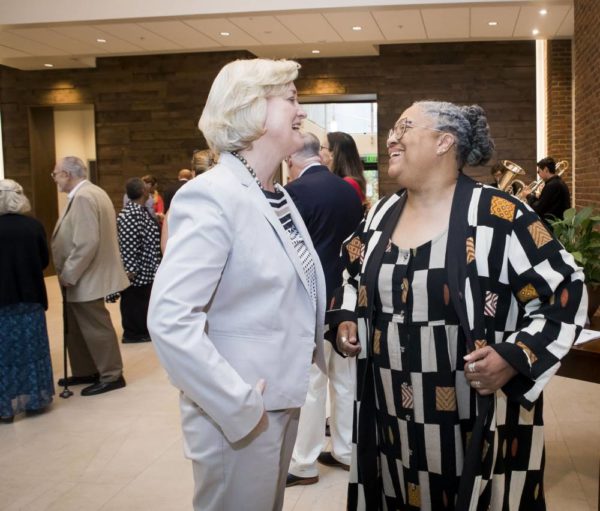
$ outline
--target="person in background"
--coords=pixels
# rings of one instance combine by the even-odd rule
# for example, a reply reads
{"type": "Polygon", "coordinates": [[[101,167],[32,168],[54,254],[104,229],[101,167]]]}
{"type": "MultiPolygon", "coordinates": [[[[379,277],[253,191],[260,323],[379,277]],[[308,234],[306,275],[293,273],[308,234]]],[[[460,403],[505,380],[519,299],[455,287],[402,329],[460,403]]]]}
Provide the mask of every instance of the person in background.
{"type": "MultiPolygon", "coordinates": [[[[105,305],[105,297],[129,287],[129,281],[123,267],[119,251],[114,206],[105,191],[87,180],[87,168],[81,159],[73,156],[67,156],[58,161],[51,175],[60,191],[68,195],[67,207],[57,222],[51,240],[52,251],[58,279],[64,293],[67,318],[66,344],[73,376],[67,378],[68,385],[91,384],[80,391],[82,396],[93,396],[125,387],[126,383],[123,374],[123,365],[116,334],[108,311],[105,305]]],[[[66,382],[61,379],[58,385],[62,385],[66,382]]]]}
{"type": "Polygon", "coordinates": [[[0,299],[0,423],[12,423],[15,415],[24,412],[29,415],[41,413],[52,403],[54,392],[53,377],[45,315],[48,305],[43,273],[49,262],[49,257],[45,232],[41,222],[24,214],[30,211],[30,204],[20,185],[11,179],[0,179],[0,299]]]}
{"type": "Polygon", "coordinates": [[[191,167],[195,177],[199,176],[201,174],[208,169],[215,165],[218,161],[218,155],[208,148],[203,150],[194,150],[191,162],[191,167]]]}
{"type": "Polygon", "coordinates": [[[163,194],[164,206],[164,214],[166,215],[170,207],[171,202],[175,194],[180,188],[194,177],[193,171],[186,169],[182,169],[178,172],[177,181],[172,183],[166,187],[163,194]]]}
{"type": "Polygon", "coordinates": [[[502,164],[498,162],[491,167],[490,174],[494,180],[489,185],[497,189],[499,186],[499,184],[506,169],[502,164]]]}
{"type": "MultiPolygon", "coordinates": [[[[151,178],[148,182],[144,181],[149,192],[145,205],[144,205],[153,218],[157,218],[154,206],[154,193],[156,185],[157,180],[152,176],[143,176],[151,178]],[[153,186],[152,182],[156,183],[153,186]]],[[[130,200],[125,192],[123,196],[123,208],[125,208],[130,200]]]]}
{"type": "Polygon", "coordinates": [[[299,105],[294,81],[300,66],[294,61],[254,59],[233,61],[221,69],[211,87],[199,125],[211,149],[220,154],[218,164],[179,189],[169,211],[169,238],[166,251],[155,279],[149,309],[148,324],[154,347],[173,384],[180,389],[180,404],[186,456],[192,460],[195,484],[193,506],[196,511],[236,510],[257,511],[279,511],[283,505],[286,476],[296,436],[300,407],[305,401],[312,359],[324,370],[323,345],[325,282],[319,259],[300,214],[284,188],[272,181],[284,158],[302,147],[301,124],[306,115],[299,105]]]}
{"type": "MultiPolygon", "coordinates": [[[[197,150],[193,152],[192,164],[194,176],[198,176],[216,164],[217,159],[214,152],[209,149],[204,150],[197,150]]],[[[168,210],[169,212],[171,202],[177,191],[193,177],[193,176],[186,179],[179,179],[177,183],[174,185],[172,190],[170,189],[165,194],[165,217],[161,227],[161,240],[160,244],[162,252],[165,253],[168,236],[168,210]]]]}
{"type": "Polygon", "coordinates": [[[485,112],[478,105],[458,106],[447,102],[419,101],[404,111],[388,135],[389,173],[400,191],[379,201],[342,249],[346,269],[344,285],[336,294],[328,319],[339,352],[358,357],[353,453],[347,509],[381,509],[544,510],[544,448],[542,392],[585,323],[587,303],[583,272],[530,208],[515,197],[476,182],[461,173],[464,166],[486,165],[494,149],[485,112]]]}
{"type": "Polygon", "coordinates": [[[521,193],[521,196],[525,198],[534,210],[546,223],[549,227],[549,219],[562,219],[565,210],[571,207],[570,193],[568,187],[559,175],[556,174],[556,164],[554,159],[549,156],[537,162],[537,172],[540,178],[544,181],[543,188],[538,199],[532,192],[530,187],[526,187],[521,193]]]}
{"type": "MultiPolygon", "coordinates": [[[[354,391],[356,377],[354,360],[339,356],[327,342],[325,349],[327,373],[323,373],[316,365],[312,365],[307,399],[301,410],[298,434],[287,479],[287,486],[312,484],[318,481],[317,459],[322,464],[348,469],[351,456],[352,414],[354,391]],[[331,406],[330,428],[332,452],[322,452],[325,441],[326,400],[328,384],[331,406]]],[[[326,280],[327,302],[332,298],[334,290],[341,285],[343,268],[339,255],[341,244],[357,227],[362,217],[362,205],[352,186],[331,172],[321,162],[318,138],[310,132],[303,135],[304,147],[285,159],[293,181],[286,186],[306,225],[324,270],[326,280]]]]}
{"type": "Polygon", "coordinates": [[[342,178],[353,186],[360,199],[363,206],[367,206],[366,191],[366,181],[364,175],[364,168],[355,141],[349,134],[342,132],[329,132],[326,136],[326,141],[321,146],[321,150],[320,154],[323,162],[334,174],[342,178]]]}
{"type": "Polygon", "coordinates": [[[159,221],[159,225],[163,221],[165,212],[165,208],[163,199],[158,190],[158,181],[156,177],[152,175],[146,175],[141,178],[148,188],[149,198],[152,198],[152,207],[153,211],[150,213],[159,221]]]}
{"type": "Polygon", "coordinates": [[[151,340],[149,334],[146,321],[151,290],[155,274],[161,259],[160,240],[160,230],[156,220],[152,218],[144,206],[148,195],[148,190],[143,181],[137,177],[127,180],[126,193],[130,200],[126,207],[121,211],[117,218],[117,225],[119,244],[123,264],[131,285],[120,293],[121,297],[120,307],[123,330],[122,343],[131,343],[146,342],[151,340]]]}

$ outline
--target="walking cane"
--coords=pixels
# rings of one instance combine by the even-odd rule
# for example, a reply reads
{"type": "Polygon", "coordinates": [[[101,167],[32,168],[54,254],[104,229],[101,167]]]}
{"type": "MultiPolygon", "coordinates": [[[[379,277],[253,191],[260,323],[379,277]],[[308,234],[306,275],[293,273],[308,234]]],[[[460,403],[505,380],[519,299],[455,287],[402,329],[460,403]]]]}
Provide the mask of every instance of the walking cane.
{"type": "Polygon", "coordinates": [[[66,288],[63,286],[61,286],[62,301],[63,309],[63,350],[64,378],[63,391],[59,394],[61,398],[67,399],[73,395],[73,393],[68,387],[68,379],[67,356],[67,334],[68,330],[67,311],[66,288]]]}

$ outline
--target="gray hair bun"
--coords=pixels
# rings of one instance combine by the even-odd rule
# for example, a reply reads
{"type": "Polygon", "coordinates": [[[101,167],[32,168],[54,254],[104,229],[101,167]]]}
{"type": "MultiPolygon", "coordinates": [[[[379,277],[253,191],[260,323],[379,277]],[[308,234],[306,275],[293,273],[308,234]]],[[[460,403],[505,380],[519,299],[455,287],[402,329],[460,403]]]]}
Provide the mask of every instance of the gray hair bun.
{"type": "Polygon", "coordinates": [[[466,156],[466,164],[473,166],[485,165],[489,161],[493,154],[495,145],[490,136],[490,131],[485,111],[479,105],[461,106],[460,108],[462,113],[469,123],[471,128],[470,137],[470,150],[466,156]]]}

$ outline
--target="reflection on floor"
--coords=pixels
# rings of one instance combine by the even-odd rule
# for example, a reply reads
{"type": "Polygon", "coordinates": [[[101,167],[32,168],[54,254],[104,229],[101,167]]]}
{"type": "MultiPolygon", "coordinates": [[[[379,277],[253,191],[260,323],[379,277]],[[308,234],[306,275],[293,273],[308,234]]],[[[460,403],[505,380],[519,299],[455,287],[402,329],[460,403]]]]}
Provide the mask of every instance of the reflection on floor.
{"type": "MultiPolygon", "coordinates": [[[[57,397],[50,411],[38,417],[18,417],[12,425],[0,425],[0,510],[21,510],[91,511],[128,510],[174,511],[191,509],[192,473],[188,462],[183,458],[177,403],[177,392],[169,383],[155,356],[151,344],[122,344],[127,384],[125,389],[93,397],[81,397],[76,386],[74,396],[66,400],[57,397]]],[[[547,389],[545,406],[547,451],[546,491],[549,511],[590,511],[596,508],[598,500],[598,470],[600,446],[600,393],[597,385],[556,377],[547,389]]],[[[287,489],[284,510],[289,511],[344,510],[347,472],[321,466],[321,480],[315,485],[287,489]]],[[[47,315],[55,374],[55,379],[62,373],[61,305],[56,278],[48,278],[47,283],[51,305],[47,315]]],[[[110,305],[115,326],[120,334],[118,306],[110,305]]]]}

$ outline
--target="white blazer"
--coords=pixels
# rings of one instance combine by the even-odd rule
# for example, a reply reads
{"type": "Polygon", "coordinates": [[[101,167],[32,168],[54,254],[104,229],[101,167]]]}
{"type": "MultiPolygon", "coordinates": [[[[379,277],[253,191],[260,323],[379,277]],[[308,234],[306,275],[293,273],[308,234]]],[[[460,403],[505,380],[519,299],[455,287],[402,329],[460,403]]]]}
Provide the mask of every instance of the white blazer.
{"type": "Polygon", "coordinates": [[[313,352],[320,369],[325,368],[322,345],[325,305],[325,282],[320,262],[304,223],[288,194],[284,191],[294,223],[302,235],[314,261],[317,272],[317,304],[310,296],[299,257],[280,221],[247,169],[232,155],[223,153],[218,165],[191,181],[179,190],[173,200],[168,219],[169,238],[165,254],[154,281],[148,316],[148,327],[157,353],[173,384],[217,423],[229,441],[234,442],[244,437],[255,427],[263,411],[300,407],[305,401],[313,352]],[[262,396],[253,388],[260,378],[266,379],[266,388],[262,396]]]}

